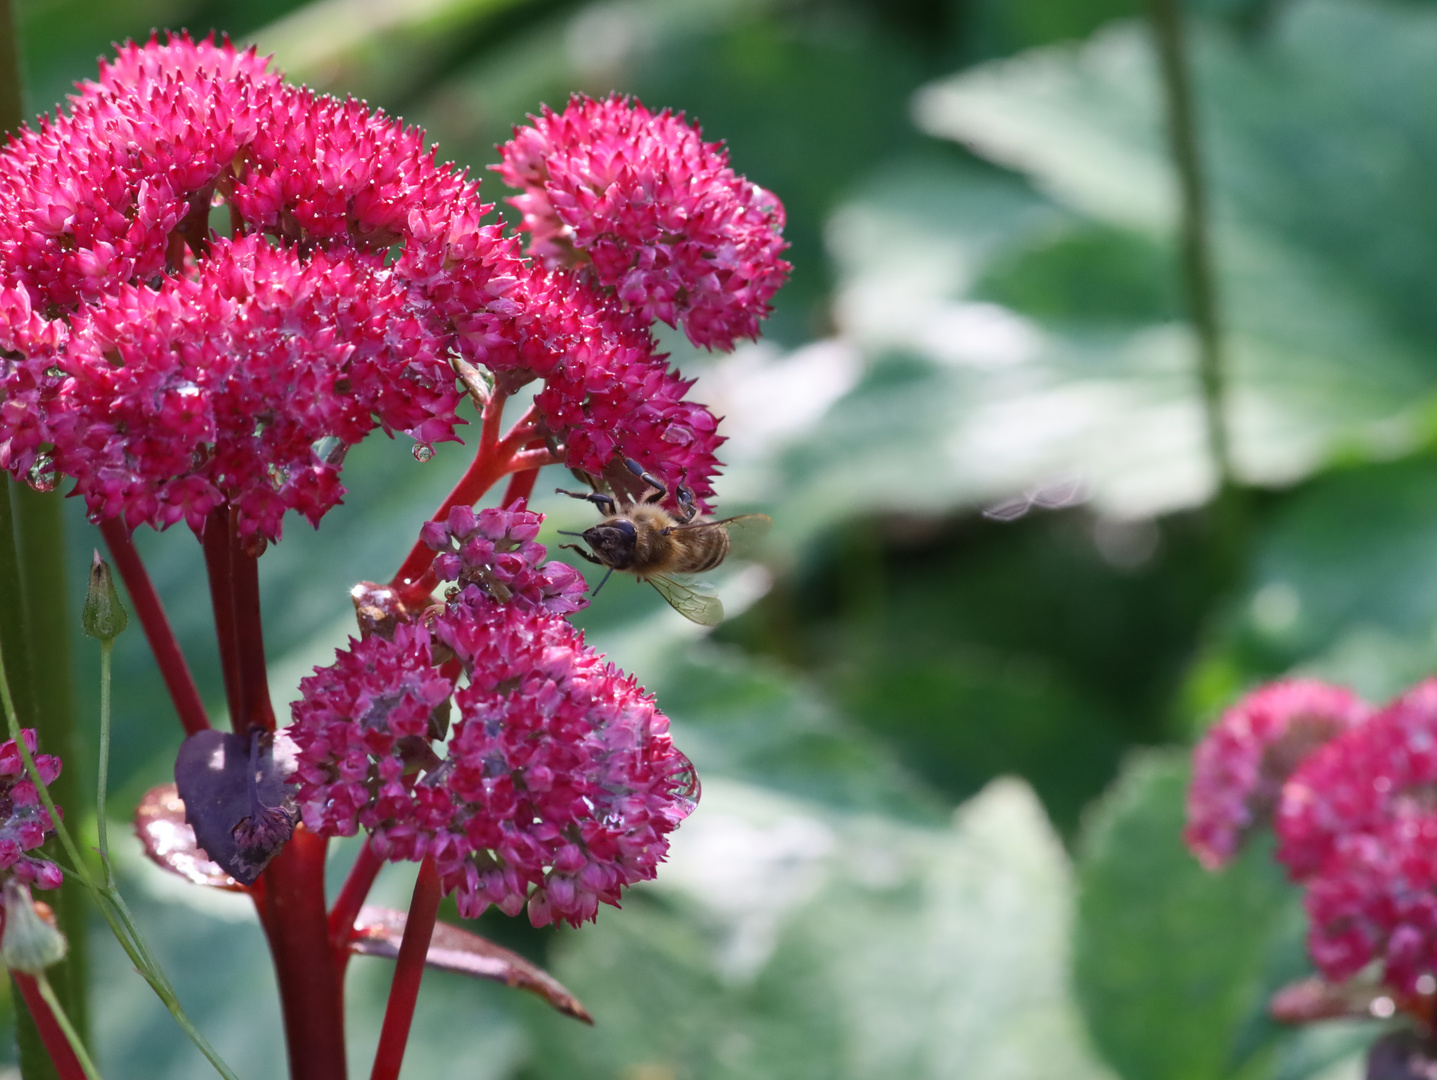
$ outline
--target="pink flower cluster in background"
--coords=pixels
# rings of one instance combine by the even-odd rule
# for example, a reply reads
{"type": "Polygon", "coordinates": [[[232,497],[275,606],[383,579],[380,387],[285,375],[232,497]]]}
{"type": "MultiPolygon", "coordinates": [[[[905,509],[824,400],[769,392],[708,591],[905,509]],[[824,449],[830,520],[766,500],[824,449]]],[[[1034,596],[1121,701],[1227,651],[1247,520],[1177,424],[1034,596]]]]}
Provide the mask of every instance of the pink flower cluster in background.
{"type": "Polygon", "coordinates": [[[605,661],[563,617],[580,602],[582,583],[568,566],[544,561],[545,548],[533,541],[541,518],[522,509],[452,512],[446,522],[425,526],[425,539],[445,552],[442,572],[461,581],[430,627],[402,623],[391,642],[375,635],[339,652],[336,663],[305,680],[290,731],[301,751],[298,798],[306,827],[322,835],[352,835],[361,827],[370,831],[378,854],[393,860],[434,858],[445,893],[455,895],[462,915],[475,917],[491,904],[512,915],[526,908],[535,925],[593,919],[600,901],[617,904],[622,887],[651,878],[668,848],[667,834],[694,808],[692,766],[671,744],[667,720],[635,680],[605,661]],[[460,667],[468,683],[452,696],[458,715],[441,760],[429,742],[443,738],[440,716],[456,686],[460,667]]]}
{"type": "Polygon", "coordinates": [[[1297,765],[1312,751],[1365,718],[1371,709],[1349,691],[1308,678],[1271,683],[1246,696],[1219,719],[1196,749],[1185,840],[1204,865],[1213,870],[1229,861],[1251,826],[1270,823],[1284,783],[1297,765]]]}
{"type": "Polygon", "coordinates": [[[510,391],[530,379],[543,379],[535,437],[568,465],[599,476],[617,457],[634,457],[675,486],[686,482],[704,506],[718,467],[716,421],[655,349],[652,320],[683,321],[693,340],[725,348],[752,334],[786,272],[778,202],[729,170],[724,155],[683,121],[624,100],[579,101],[517,133],[501,170],[522,187],[542,177],[556,214],[583,213],[572,237],[588,254],[584,265],[528,262],[479,201],[478,183],[435,159],[422,134],[354,100],[339,101],[284,84],[254,52],[182,37],[124,47],[60,114],[18,134],[0,157],[0,466],[42,487],[71,476],[93,519],[198,527],[207,512],[226,503],[237,510],[240,532],[278,538],[286,509],[315,522],[342,498],[342,451],[376,426],[411,436],[422,447],[457,437],[451,355],[491,369],[510,391]]]}
{"type": "MultiPolygon", "coordinates": [[[[58,887],[64,878],[60,868],[51,861],[23,854],[42,845],[55,828],[33,782],[25,775],[24,762],[14,739],[0,743],[0,878],[11,877],[23,883],[49,889],[58,887]]],[[[58,757],[35,753],[37,742],[34,729],[22,729],[21,735],[34,758],[37,771],[46,787],[61,773],[61,762],[58,757]]]]}
{"type": "Polygon", "coordinates": [[[1374,962],[1381,963],[1383,981],[1402,994],[1418,993],[1422,979],[1437,973],[1437,679],[1422,682],[1379,710],[1365,705],[1348,691],[1311,680],[1280,682],[1255,691],[1227,712],[1198,745],[1189,797],[1187,843],[1210,869],[1232,859],[1243,833],[1254,824],[1271,823],[1278,837],[1277,857],[1305,890],[1311,956],[1326,978],[1335,982],[1349,979],[1374,962]]]}

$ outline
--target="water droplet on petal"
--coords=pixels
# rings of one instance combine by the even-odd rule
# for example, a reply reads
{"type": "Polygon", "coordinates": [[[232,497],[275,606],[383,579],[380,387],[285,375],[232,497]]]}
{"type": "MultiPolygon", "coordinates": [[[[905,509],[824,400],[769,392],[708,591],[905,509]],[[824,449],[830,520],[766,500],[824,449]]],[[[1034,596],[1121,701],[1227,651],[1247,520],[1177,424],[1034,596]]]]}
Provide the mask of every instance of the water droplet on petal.
{"type": "Polygon", "coordinates": [[[697,806],[701,797],[701,784],[695,769],[687,757],[675,750],[675,766],[668,779],[668,793],[675,802],[678,820],[686,818],[697,806]]]}
{"type": "Polygon", "coordinates": [[[36,491],[47,492],[54,490],[57,480],[57,474],[52,456],[48,453],[42,453],[36,456],[35,460],[27,474],[26,480],[36,491]]]}
{"type": "Polygon", "coordinates": [[[432,459],[434,455],[434,450],[432,446],[418,442],[412,449],[412,453],[415,460],[421,463],[425,463],[432,459]]]}

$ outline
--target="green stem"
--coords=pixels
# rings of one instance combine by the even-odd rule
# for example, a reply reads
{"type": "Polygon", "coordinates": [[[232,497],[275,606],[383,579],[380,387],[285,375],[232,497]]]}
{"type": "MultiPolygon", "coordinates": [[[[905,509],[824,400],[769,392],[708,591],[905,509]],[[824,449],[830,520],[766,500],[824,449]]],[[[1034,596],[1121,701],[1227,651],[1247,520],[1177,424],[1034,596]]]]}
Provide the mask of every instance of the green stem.
{"type": "Polygon", "coordinates": [[[1220,501],[1228,502],[1236,485],[1226,413],[1225,368],[1217,292],[1210,242],[1210,229],[1194,103],[1184,37],[1183,17],[1178,0],[1148,0],[1149,14],[1159,58],[1167,115],[1170,149],[1178,177],[1180,204],[1180,238],[1182,273],[1190,316],[1198,342],[1198,368],[1209,451],[1218,479],[1220,501]]]}
{"type": "MultiPolygon", "coordinates": [[[[73,617],[64,562],[65,543],[60,492],[39,492],[22,484],[13,488],[15,528],[24,605],[23,614],[35,710],[34,723],[47,747],[69,765],[51,785],[52,798],[76,812],[87,800],[82,788],[86,750],[76,730],[70,621],[73,617]]],[[[74,882],[65,882],[54,901],[59,927],[70,945],[65,963],[50,972],[55,987],[80,1032],[87,1032],[86,970],[88,920],[83,890],[74,882]]]]}
{"type": "MultiPolygon", "coordinates": [[[[13,688],[17,706],[31,728],[35,726],[36,709],[30,690],[30,669],[27,650],[27,630],[24,617],[24,599],[12,512],[12,492],[19,488],[7,478],[0,478],[0,650],[12,658],[13,688]]],[[[57,1080],[59,1072],[49,1056],[42,1034],[30,1012],[30,1002],[22,995],[16,997],[24,1004],[16,1010],[16,1038],[24,1080],[57,1080]]]]}
{"type": "Polygon", "coordinates": [[[24,740],[12,697],[4,659],[4,645],[0,643],[0,703],[3,707],[10,735],[15,742],[26,770],[55,826],[55,833],[72,864],[73,873],[90,894],[114,935],[139,972],[165,1005],[185,1033],[225,1080],[239,1079],[197,1030],[182,1009],[171,985],[151,953],[117,889],[98,886],[91,876],[35,764],[34,758],[24,740]]]}
{"type": "Polygon", "coordinates": [[[96,818],[99,850],[106,888],[114,891],[116,887],[109,855],[107,832],[107,789],[111,728],[111,667],[113,639],[101,639],[100,746],[97,774],[97,785],[96,818]]]}
{"type": "Polygon", "coordinates": [[[42,972],[35,976],[40,994],[53,1013],[71,1046],[88,1080],[100,1080],[100,1075],[89,1055],[78,1033],[68,1017],[45,974],[42,972]]]}
{"type": "MultiPolygon", "coordinates": [[[[18,696],[34,708],[21,706],[32,727],[43,729],[47,742],[75,767],[77,761],[68,628],[66,622],[63,532],[59,492],[43,494],[18,485],[14,486],[14,535],[5,520],[0,546],[10,548],[7,557],[18,560],[17,592],[0,586],[0,599],[6,603],[9,634],[0,633],[7,645],[18,625],[28,646],[24,653],[12,649],[18,676],[29,684],[18,696]]],[[[60,927],[70,945],[65,965],[56,970],[56,985],[80,1031],[87,1029],[86,972],[87,921],[79,891],[68,883],[60,888],[54,904],[60,927]]],[[[0,0],[0,136],[17,132],[23,123],[24,99],[20,44],[11,0],[0,0]]],[[[57,778],[57,794],[66,805],[79,806],[77,785],[70,775],[57,778]]],[[[4,502],[12,502],[8,491],[4,502]]]]}
{"type": "MultiPolygon", "coordinates": [[[[47,740],[75,763],[74,707],[71,692],[69,639],[64,620],[63,544],[58,492],[46,498],[15,485],[15,521],[11,520],[11,483],[1,478],[0,557],[15,574],[0,586],[0,642],[10,645],[18,632],[29,645],[29,656],[14,650],[32,693],[21,694],[34,708],[25,711],[33,722],[43,716],[47,740]]],[[[70,945],[66,961],[56,974],[57,982],[80,1031],[87,1029],[86,918],[77,888],[67,883],[57,893],[55,908],[59,924],[70,945]]],[[[24,121],[24,95],[18,34],[11,0],[0,0],[0,136],[16,133],[24,121]]],[[[53,1068],[38,1061],[39,1038],[23,1007],[17,1010],[17,1033],[25,1077],[54,1075],[53,1068]]],[[[74,780],[57,777],[69,803],[79,805],[70,788],[74,780]]]]}

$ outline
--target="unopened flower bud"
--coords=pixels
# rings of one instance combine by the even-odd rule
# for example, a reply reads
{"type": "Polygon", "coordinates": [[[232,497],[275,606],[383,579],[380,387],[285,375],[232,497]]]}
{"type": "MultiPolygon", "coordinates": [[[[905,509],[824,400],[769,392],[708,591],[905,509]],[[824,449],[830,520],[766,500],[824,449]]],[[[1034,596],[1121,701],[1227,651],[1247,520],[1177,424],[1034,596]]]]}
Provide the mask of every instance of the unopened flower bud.
{"type": "Polygon", "coordinates": [[[12,877],[6,880],[3,891],[5,918],[4,935],[0,939],[0,950],[7,968],[36,976],[65,958],[68,944],[63,934],[37,911],[27,886],[12,877]]]}
{"type": "Polygon", "coordinates": [[[128,617],[115,588],[109,564],[104,561],[96,550],[90,573],[88,590],[82,611],[82,625],[87,635],[105,641],[111,641],[126,628],[128,617]]]}

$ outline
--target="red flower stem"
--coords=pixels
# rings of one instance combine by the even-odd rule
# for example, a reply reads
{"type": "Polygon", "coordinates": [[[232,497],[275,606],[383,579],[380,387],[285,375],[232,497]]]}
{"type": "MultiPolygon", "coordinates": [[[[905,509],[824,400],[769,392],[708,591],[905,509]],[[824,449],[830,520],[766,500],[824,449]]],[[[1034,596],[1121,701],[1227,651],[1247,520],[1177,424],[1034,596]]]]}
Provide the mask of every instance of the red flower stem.
{"type": "Polygon", "coordinates": [[[214,509],[206,518],[202,538],[211,595],[217,642],[222,669],[227,703],[232,725],[238,723],[241,717],[233,577],[231,564],[232,548],[229,537],[229,509],[227,505],[214,509]]]}
{"type": "Polygon", "coordinates": [[[36,977],[11,969],[10,974],[28,1010],[50,1059],[60,1080],[87,1080],[85,1072],[74,1050],[50,1007],[41,994],[36,977]]]}
{"type": "Polygon", "coordinates": [[[275,964],[284,1020],[291,1080],[346,1080],[342,983],[338,980],[329,944],[328,921],[324,904],[324,876],[327,841],[299,825],[288,843],[264,871],[265,890],[262,900],[262,918],[275,964]]]}
{"type": "MultiPolygon", "coordinates": [[[[539,471],[539,467],[535,467],[513,472],[500,505],[506,507],[512,506],[519,499],[530,499],[539,471]]],[[[526,456],[526,453],[515,456],[515,462],[526,456]]]]}
{"type": "Polygon", "coordinates": [[[231,570],[233,591],[236,658],[238,672],[239,712],[232,717],[232,727],[237,733],[245,734],[255,729],[274,731],[276,721],[268,685],[260,607],[258,556],[249,553],[237,531],[237,514],[230,515],[231,570]]]}
{"type": "Polygon", "coordinates": [[[160,600],[123,523],[116,517],[101,523],[100,529],[130,597],[186,734],[193,734],[210,726],[203,702],[160,600]]]}
{"type": "MultiPolygon", "coordinates": [[[[511,459],[509,465],[509,473],[514,474],[532,471],[536,472],[545,466],[559,464],[560,460],[550,451],[546,448],[526,450],[515,454],[511,459]]],[[[533,484],[532,479],[525,486],[532,491],[533,484]]]]}
{"type": "Polygon", "coordinates": [[[370,842],[366,841],[349,872],[328,918],[329,940],[337,975],[342,978],[351,954],[349,946],[359,912],[384,862],[374,851],[370,842]]]}
{"type": "MultiPolygon", "coordinates": [[[[491,411],[500,395],[496,393],[485,413],[485,432],[481,435],[480,450],[463,477],[432,516],[431,520],[443,520],[455,506],[475,504],[499,479],[511,472],[516,453],[534,439],[537,410],[530,408],[503,439],[490,443],[491,411]]],[[[390,583],[405,603],[422,603],[438,582],[426,574],[436,554],[420,540],[414,546],[390,583]]]]}
{"type": "Polygon", "coordinates": [[[440,882],[432,857],[426,857],[420,867],[399,950],[372,1073],[371,1080],[398,1080],[440,901],[440,882]]]}
{"type": "Polygon", "coordinates": [[[492,455],[494,446],[499,440],[499,430],[505,405],[509,396],[508,392],[501,391],[496,385],[483,409],[480,442],[476,459],[481,459],[492,455]]]}

